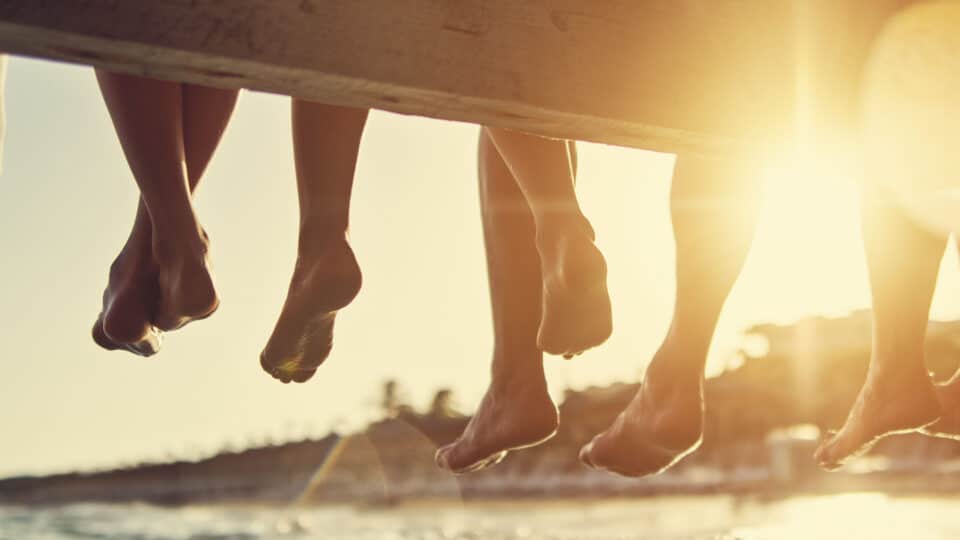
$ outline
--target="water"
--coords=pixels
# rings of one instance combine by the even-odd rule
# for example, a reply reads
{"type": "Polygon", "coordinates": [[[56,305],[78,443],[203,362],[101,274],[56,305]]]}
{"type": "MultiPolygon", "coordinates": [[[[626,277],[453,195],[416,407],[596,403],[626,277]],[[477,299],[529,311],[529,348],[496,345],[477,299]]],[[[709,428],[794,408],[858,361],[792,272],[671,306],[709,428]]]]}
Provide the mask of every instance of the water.
{"type": "Polygon", "coordinates": [[[729,540],[794,539],[960,539],[960,498],[892,498],[879,494],[864,493],[821,497],[801,497],[769,502],[725,496],[675,497],[589,502],[584,501],[414,504],[390,509],[361,509],[346,507],[291,509],[240,507],[197,507],[170,509],[139,505],[78,505],[52,509],[0,508],[0,540],[74,540],[85,539],[156,540],[302,540],[318,538],[341,540],[520,540],[709,539],[729,540]]]}

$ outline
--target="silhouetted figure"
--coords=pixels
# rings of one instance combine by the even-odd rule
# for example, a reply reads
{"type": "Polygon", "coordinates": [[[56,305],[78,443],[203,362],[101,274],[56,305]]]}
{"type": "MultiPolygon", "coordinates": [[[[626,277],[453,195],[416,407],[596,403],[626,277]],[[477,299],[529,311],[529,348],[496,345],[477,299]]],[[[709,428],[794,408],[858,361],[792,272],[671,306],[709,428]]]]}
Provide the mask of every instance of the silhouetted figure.
{"type": "Polygon", "coordinates": [[[103,296],[103,309],[93,329],[94,340],[105,349],[125,349],[146,357],[159,351],[161,332],[179,328],[193,320],[206,318],[218,307],[218,301],[207,259],[209,241],[193,210],[191,196],[212,156],[235,106],[237,92],[143,78],[97,70],[97,75],[103,95],[128,162],[142,194],[133,229],[120,254],[111,266],[109,282],[103,296]]]}
{"type": "MultiPolygon", "coordinates": [[[[93,331],[95,341],[107,349],[126,349],[144,356],[156,353],[161,333],[211,315],[219,303],[207,260],[208,240],[193,209],[191,195],[217,145],[235,105],[238,93],[98,71],[98,80],[124,150],[142,195],[133,233],[112,268],[102,312],[93,331]]],[[[336,312],[350,303],[361,287],[361,271],[348,241],[349,205],[359,147],[368,111],[294,100],[292,107],[293,133],[300,211],[299,249],[289,291],[276,327],[260,358],[263,369],[284,383],[308,381],[331,351],[336,312]]],[[[606,265],[593,242],[593,230],[577,205],[567,143],[493,128],[488,135],[514,171],[513,180],[521,188],[536,225],[534,249],[540,260],[543,315],[538,344],[549,351],[571,356],[604,342],[611,332],[610,302],[606,292],[606,265]]]]}
{"type": "MultiPolygon", "coordinates": [[[[298,261],[291,288],[273,336],[261,356],[263,369],[284,382],[306,382],[332,351],[334,315],[355,297],[361,284],[361,273],[346,239],[351,188],[366,112],[323,105],[299,103],[294,111],[294,134],[301,207],[301,225],[298,261]]],[[[593,243],[593,230],[577,205],[566,142],[503,130],[487,128],[488,138],[499,145],[495,151],[517,171],[512,181],[524,191],[525,207],[534,209],[537,240],[530,254],[542,261],[543,275],[537,286],[544,291],[541,311],[547,314],[539,330],[539,342],[546,349],[569,357],[601,343],[611,334],[610,302],[606,292],[606,267],[602,256],[593,243]]]]}
{"type": "MultiPolygon", "coordinates": [[[[671,201],[677,242],[677,303],[672,330],[648,369],[643,388],[615,425],[580,453],[587,465],[633,476],[654,473],[672,464],[699,444],[703,421],[703,369],[717,317],[749,249],[759,209],[758,174],[750,168],[737,163],[679,158],[671,201]]],[[[536,256],[537,230],[535,215],[527,205],[510,167],[501,160],[491,138],[480,136],[480,188],[494,324],[494,350],[490,385],[477,411],[459,439],[436,452],[438,465],[459,473],[481,470],[501,461],[509,451],[538,444],[554,435],[558,424],[557,411],[547,391],[542,354],[537,341],[544,290],[540,261],[536,256]]]]}
{"type": "Polygon", "coordinates": [[[865,175],[863,193],[863,235],[873,302],[873,349],[866,380],[842,428],[825,439],[815,454],[821,467],[835,470],[851,457],[861,454],[886,435],[920,430],[930,435],[954,438],[960,433],[960,372],[944,385],[934,386],[925,364],[925,337],[936,280],[950,229],[957,231],[956,195],[960,161],[956,150],[960,112],[960,66],[948,52],[960,48],[960,6],[955,2],[920,2],[892,17],[875,43],[864,72],[861,97],[861,148],[865,175]]]}
{"type": "Polygon", "coordinates": [[[671,209],[676,248],[676,291],[674,313],[669,332],[647,368],[640,390],[628,406],[607,430],[597,436],[580,451],[580,458],[587,466],[627,476],[643,476],[661,472],[695,450],[702,440],[704,407],[704,370],[709,348],[722,307],[739,274],[752,242],[761,200],[758,169],[749,162],[702,159],[680,156],[676,163],[671,196],[671,209]]]}
{"type": "MultiPolygon", "coordinates": [[[[534,230],[534,246],[539,257],[542,295],[542,306],[537,343],[545,353],[570,357],[603,343],[612,333],[611,309],[606,284],[606,262],[594,243],[594,231],[579,207],[575,191],[575,177],[572,142],[542,138],[497,128],[485,128],[487,138],[499,152],[501,158],[524,197],[532,215],[534,230]]],[[[486,167],[499,166],[494,156],[485,153],[481,156],[491,161],[486,167]]],[[[486,200],[490,204],[501,204],[499,200],[486,200]]]]}
{"type": "MultiPolygon", "coordinates": [[[[488,133],[481,131],[478,148],[479,184],[494,332],[494,346],[489,387],[464,432],[455,442],[437,450],[436,459],[438,466],[460,473],[475,471],[496,464],[511,450],[539,444],[555,434],[558,424],[557,410],[548,393],[543,364],[543,352],[537,343],[543,302],[543,282],[540,259],[537,253],[535,219],[516,179],[488,133]]],[[[569,146],[571,175],[575,176],[577,162],[573,144],[569,146]]]]}
{"type": "MultiPolygon", "coordinates": [[[[615,424],[581,452],[581,458],[590,466],[633,476],[657,473],[693,450],[700,442],[703,420],[703,370],[710,342],[721,307],[737,276],[748,251],[759,210],[759,178],[755,170],[740,163],[680,157],[677,164],[672,197],[672,207],[677,246],[677,301],[672,329],[648,369],[641,391],[615,424]]],[[[495,346],[490,387],[461,438],[437,451],[437,464],[456,472],[473,472],[500,462],[509,451],[537,444],[553,436],[558,424],[557,411],[547,391],[541,352],[537,345],[539,306],[542,300],[542,274],[535,252],[537,230],[534,217],[506,164],[500,161],[490,140],[480,137],[480,184],[494,321],[495,346]]]]}
{"type": "MultiPolygon", "coordinates": [[[[876,190],[869,187],[863,202],[863,235],[873,301],[873,349],[867,379],[843,427],[825,439],[815,454],[818,464],[825,469],[837,469],[848,459],[866,452],[875,442],[888,435],[918,430],[928,426],[931,433],[949,435],[957,433],[954,413],[942,423],[934,424],[941,416],[941,405],[938,399],[938,390],[931,380],[925,365],[924,344],[930,308],[940,264],[948,237],[924,228],[904,214],[895,204],[876,190]]],[[[955,411],[960,401],[956,376],[953,381],[938,389],[948,408],[955,411]]]]}
{"type": "Polygon", "coordinates": [[[327,105],[294,99],[292,106],[292,123],[297,182],[300,207],[300,220],[297,259],[286,300],[275,328],[260,357],[261,367],[283,383],[308,381],[330,353],[333,343],[333,329],[337,312],[348,305],[358,294],[362,281],[361,271],[348,239],[350,199],[361,139],[368,115],[368,110],[327,105]]]}

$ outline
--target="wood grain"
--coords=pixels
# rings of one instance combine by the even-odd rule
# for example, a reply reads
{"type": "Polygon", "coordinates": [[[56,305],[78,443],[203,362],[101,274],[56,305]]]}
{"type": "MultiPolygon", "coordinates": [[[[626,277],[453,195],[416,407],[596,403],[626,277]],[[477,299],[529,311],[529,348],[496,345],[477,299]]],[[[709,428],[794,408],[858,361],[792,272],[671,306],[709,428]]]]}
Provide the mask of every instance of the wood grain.
{"type": "Polygon", "coordinates": [[[746,151],[785,140],[804,130],[843,126],[856,108],[858,76],[869,44],[886,18],[909,0],[0,0],[0,50],[182,81],[273,92],[340,104],[525,130],[533,133],[672,152],[720,153],[746,151]]]}

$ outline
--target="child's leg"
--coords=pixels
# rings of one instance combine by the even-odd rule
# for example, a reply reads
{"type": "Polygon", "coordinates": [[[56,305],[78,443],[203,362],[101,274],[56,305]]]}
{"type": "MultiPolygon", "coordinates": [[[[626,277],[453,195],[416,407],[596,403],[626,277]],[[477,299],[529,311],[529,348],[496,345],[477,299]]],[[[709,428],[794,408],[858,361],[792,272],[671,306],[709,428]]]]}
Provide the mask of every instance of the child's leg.
{"type": "Polygon", "coordinates": [[[552,140],[496,128],[485,128],[515,178],[531,209],[536,229],[536,245],[540,258],[543,284],[542,315],[538,343],[546,353],[572,356],[605,342],[612,330],[610,303],[606,287],[606,265],[602,255],[593,243],[594,231],[579,207],[575,193],[568,142],[559,140],[552,140]]]}
{"type": "Polygon", "coordinates": [[[261,365],[270,374],[284,382],[306,382],[331,352],[334,320],[337,311],[351,302],[361,287],[361,272],[347,239],[350,198],[359,147],[368,111],[294,100],[292,106],[293,134],[300,207],[300,229],[298,258],[283,310],[271,337],[261,356],[261,365]]]}
{"type": "Polygon", "coordinates": [[[699,446],[703,424],[703,373],[709,347],[722,306],[738,276],[750,247],[759,211],[760,191],[758,172],[737,161],[713,161],[680,157],[677,162],[671,198],[671,205],[676,247],[676,296],[674,314],[670,331],[647,369],[641,389],[613,425],[581,450],[580,459],[589,466],[628,476],[643,476],[663,471],[699,446]]]}
{"type": "MultiPolygon", "coordinates": [[[[128,240],[111,267],[109,284],[103,294],[103,308],[93,328],[93,339],[101,346],[109,350],[126,349],[138,354],[151,355],[159,350],[159,336],[150,319],[158,301],[157,267],[153,258],[152,223],[142,197],[139,202],[135,222],[128,240]]],[[[217,146],[234,108],[238,92],[190,85],[181,85],[183,108],[182,120],[185,158],[190,190],[194,189],[202,176],[217,146]]]]}
{"type": "MultiPolygon", "coordinates": [[[[216,309],[218,302],[207,262],[208,241],[193,212],[184,153],[184,95],[180,84],[98,71],[98,80],[130,167],[141,191],[142,198],[151,218],[152,254],[157,267],[157,299],[152,321],[159,330],[172,330],[194,320],[206,317],[216,309]]],[[[105,320],[107,334],[111,335],[111,325],[105,320]]]]}
{"type": "Polygon", "coordinates": [[[917,430],[937,420],[941,413],[935,390],[924,363],[924,343],[930,307],[946,238],[923,229],[881,198],[872,196],[863,203],[863,235],[873,299],[873,351],[866,381],[842,429],[824,441],[815,455],[821,467],[830,469],[840,467],[845,459],[865,451],[880,438],[894,433],[917,430]]]}
{"type": "Polygon", "coordinates": [[[471,472],[495,464],[510,450],[536,444],[553,435],[558,424],[557,411],[548,393],[543,368],[543,356],[536,343],[540,322],[542,282],[535,240],[536,229],[530,209],[513,176],[487,134],[482,129],[478,148],[480,195],[494,327],[494,347],[490,385],[478,409],[462,435],[453,443],[438,450],[436,460],[439,466],[457,472],[471,472]]]}

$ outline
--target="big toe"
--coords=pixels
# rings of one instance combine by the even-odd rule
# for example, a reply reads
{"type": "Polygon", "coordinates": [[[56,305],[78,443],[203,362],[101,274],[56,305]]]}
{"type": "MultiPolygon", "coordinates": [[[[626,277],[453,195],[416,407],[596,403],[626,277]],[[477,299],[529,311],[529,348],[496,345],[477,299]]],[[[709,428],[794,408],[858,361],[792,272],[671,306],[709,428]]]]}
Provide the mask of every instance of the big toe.
{"type": "Polygon", "coordinates": [[[591,469],[597,469],[596,465],[593,462],[591,456],[593,449],[593,440],[584,445],[579,451],[578,456],[578,460],[585,466],[591,469]]]}
{"type": "MultiPolygon", "coordinates": [[[[155,327],[148,327],[145,334],[141,335],[138,339],[134,339],[128,342],[118,341],[108,334],[104,328],[103,315],[101,314],[96,321],[92,329],[92,337],[97,345],[106,350],[125,350],[144,357],[152,356],[158,353],[161,347],[162,339],[162,335],[155,327]]],[[[130,335],[136,334],[138,332],[128,331],[124,331],[130,335]]]]}
{"type": "Polygon", "coordinates": [[[452,460],[458,443],[455,442],[441,447],[435,452],[434,460],[437,467],[453,472],[460,467],[452,460]]]}
{"type": "Polygon", "coordinates": [[[489,455],[481,456],[473,455],[460,441],[439,448],[435,455],[435,462],[438,467],[456,474],[466,474],[476,472],[497,465],[506,458],[508,451],[499,451],[489,455]]]}
{"type": "Polygon", "coordinates": [[[474,464],[469,460],[465,460],[462,454],[460,441],[459,440],[439,448],[435,454],[435,462],[438,467],[456,473],[468,468],[474,464]]]}
{"type": "Polygon", "coordinates": [[[121,346],[112,341],[103,329],[102,315],[100,315],[94,324],[91,332],[92,338],[97,345],[106,350],[116,350],[121,348],[121,346]]]}
{"type": "Polygon", "coordinates": [[[843,459],[838,450],[839,441],[837,432],[831,430],[814,452],[814,458],[818,466],[822,469],[828,471],[834,471],[842,467],[843,463],[843,459]]]}

